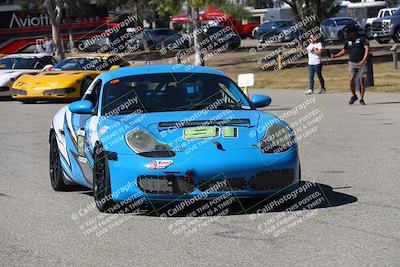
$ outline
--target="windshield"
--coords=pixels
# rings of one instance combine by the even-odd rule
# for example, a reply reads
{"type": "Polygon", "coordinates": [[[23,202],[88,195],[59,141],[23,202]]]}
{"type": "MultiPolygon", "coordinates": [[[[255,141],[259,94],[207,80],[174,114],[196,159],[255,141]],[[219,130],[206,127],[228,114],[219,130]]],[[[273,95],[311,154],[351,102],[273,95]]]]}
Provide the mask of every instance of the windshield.
{"type": "Polygon", "coordinates": [[[57,64],[54,67],[55,70],[105,70],[109,68],[110,67],[104,59],[100,57],[83,57],[81,58],[68,58],[61,61],[57,64]]]}
{"type": "Polygon", "coordinates": [[[289,21],[268,21],[270,22],[265,22],[261,25],[260,29],[263,30],[268,30],[275,29],[281,27],[289,27],[294,25],[293,22],[289,21]]]}
{"type": "Polygon", "coordinates": [[[341,20],[336,20],[336,24],[339,25],[343,26],[343,25],[345,26],[349,24],[356,24],[356,22],[350,19],[339,19],[341,20]]]}
{"type": "Polygon", "coordinates": [[[394,12],[393,16],[396,16],[400,15],[400,8],[398,9],[394,12]]]}
{"type": "Polygon", "coordinates": [[[35,57],[30,57],[32,58],[6,58],[0,59],[0,69],[34,69],[38,66],[40,61],[39,59],[35,57]]]}
{"type": "Polygon", "coordinates": [[[220,75],[193,73],[163,73],[161,74],[153,74],[129,76],[113,80],[104,85],[102,108],[102,115],[109,115],[128,114],[140,111],[141,112],[185,111],[206,109],[211,110],[223,110],[232,109],[236,110],[253,108],[238,86],[228,78],[220,75]]]}
{"type": "Polygon", "coordinates": [[[213,26],[215,27],[210,27],[206,30],[206,34],[211,35],[217,33],[233,33],[231,29],[229,27],[217,26],[213,26]]]}

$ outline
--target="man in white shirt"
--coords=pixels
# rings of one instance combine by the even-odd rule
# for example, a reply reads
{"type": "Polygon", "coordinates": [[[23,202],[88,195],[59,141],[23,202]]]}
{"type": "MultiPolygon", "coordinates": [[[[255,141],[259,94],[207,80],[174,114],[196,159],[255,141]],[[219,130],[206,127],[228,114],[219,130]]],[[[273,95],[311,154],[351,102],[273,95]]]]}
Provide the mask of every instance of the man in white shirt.
{"type": "Polygon", "coordinates": [[[308,60],[309,80],[310,84],[309,85],[309,90],[306,91],[305,94],[313,94],[314,90],[314,74],[316,73],[320,82],[320,89],[319,94],[327,93],[326,92],[324,79],[322,75],[322,65],[321,58],[322,46],[321,42],[318,42],[316,36],[312,35],[311,35],[309,39],[310,43],[307,47],[308,55],[308,60]]]}

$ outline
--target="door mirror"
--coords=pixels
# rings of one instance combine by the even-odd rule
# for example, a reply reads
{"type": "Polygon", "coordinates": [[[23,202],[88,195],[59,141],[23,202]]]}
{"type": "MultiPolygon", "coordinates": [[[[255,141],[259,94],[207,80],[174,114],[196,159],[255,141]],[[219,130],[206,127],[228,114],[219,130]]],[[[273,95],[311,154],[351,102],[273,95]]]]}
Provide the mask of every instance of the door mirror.
{"type": "Polygon", "coordinates": [[[80,100],[82,101],[77,101],[72,103],[68,106],[70,111],[73,113],[80,114],[91,114],[93,111],[93,107],[94,109],[92,102],[87,100],[80,100]]]}
{"type": "Polygon", "coordinates": [[[261,95],[253,95],[251,99],[251,101],[257,109],[258,108],[265,107],[270,105],[272,100],[271,99],[269,96],[261,95]]]}

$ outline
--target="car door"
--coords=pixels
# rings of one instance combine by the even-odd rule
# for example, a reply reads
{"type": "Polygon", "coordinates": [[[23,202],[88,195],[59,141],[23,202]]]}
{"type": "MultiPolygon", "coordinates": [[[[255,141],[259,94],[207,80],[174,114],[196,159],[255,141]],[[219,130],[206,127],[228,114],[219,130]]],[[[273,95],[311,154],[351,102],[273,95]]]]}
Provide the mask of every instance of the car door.
{"type": "MultiPolygon", "coordinates": [[[[93,111],[93,114],[81,114],[71,113],[70,118],[71,124],[73,129],[68,129],[72,127],[66,124],[66,131],[70,131],[69,134],[73,145],[68,147],[68,151],[70,158],[73,158],[75,164],[72,164],[72,172],[74,177],[82,182],[85,182],[91,184],[93,183],[93,148],[91,140],[91,136],[93,132],[91,125],[97,117],[93,111]]],[[[89,87],[82,100],[86,100],[91,101],[94,107],[94,111],[97,110],[99,93],[102,85],[102,80],[98,79],[89,87]]]]}
{"type": "Polygon", "coordinates": [[[326,39],[332,39],[332,35],[331,33],[333,29],[334,25],[334,21],[330,19],[326,19],[322,24],[322,32],[326,39]]]}

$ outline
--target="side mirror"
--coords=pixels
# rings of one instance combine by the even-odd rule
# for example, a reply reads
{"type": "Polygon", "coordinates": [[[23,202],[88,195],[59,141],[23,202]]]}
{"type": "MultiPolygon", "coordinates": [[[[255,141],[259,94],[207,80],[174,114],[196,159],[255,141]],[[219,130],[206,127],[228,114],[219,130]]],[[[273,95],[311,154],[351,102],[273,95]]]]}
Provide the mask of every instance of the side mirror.
{"type": "Polygon", "coordinates": [[[272,100],[271,99],[269,96],[261,95],[253,95],[251,99],[251,101],[257,109],[258,108],[265,107],[270,105],[272,100]]]}
{"type": "Polygon", "coordinates": [[[112,66],[111,66],[109,70],[114,70],[120,68],[120,66],[118,65],[114,65],[112,66]]]}
{"type": "Polygon", "coordinates": [[[80,114],[91,114],[93,111],[93,107],[94,109],[92,102],[91,102],[87,100],[80,100],[82,101],[77,101],[72,103],[68,106],[70,111],[73,113],[80,114]]]}
{"type": "Polygon", "coordinates": [[[42,70],[43,71],[47,71],[51,70],[54,66],[50,64],[46,65],[45,65],[42,70]]]}

